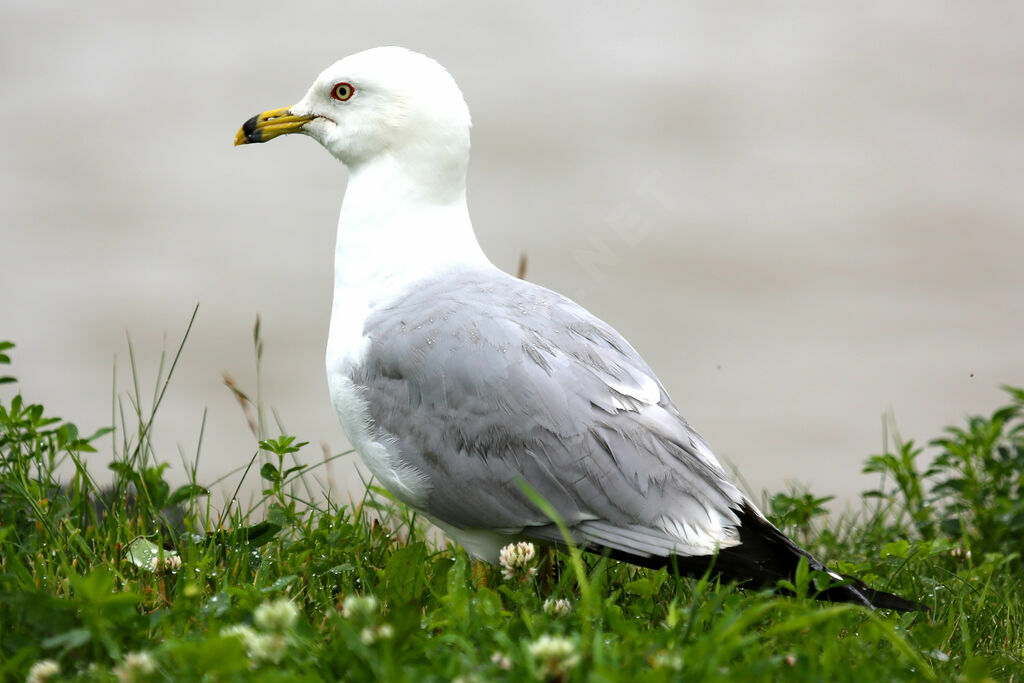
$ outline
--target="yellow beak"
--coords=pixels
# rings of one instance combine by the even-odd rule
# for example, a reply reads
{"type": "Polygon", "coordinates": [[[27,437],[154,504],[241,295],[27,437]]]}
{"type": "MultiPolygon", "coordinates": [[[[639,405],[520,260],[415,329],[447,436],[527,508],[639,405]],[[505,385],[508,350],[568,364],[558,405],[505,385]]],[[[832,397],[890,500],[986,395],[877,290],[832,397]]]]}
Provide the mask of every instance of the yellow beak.
{"type": "Polygon", "coordinates": [[[244,123],[236,135],[234,143],[235,146],[253,143],[261,143],[282,135],[298,132],[307,123],[315,117],[308,115],[298,116],[291,113],[289,108],[283,108],[263,112],[251,118],[244,123]]]}

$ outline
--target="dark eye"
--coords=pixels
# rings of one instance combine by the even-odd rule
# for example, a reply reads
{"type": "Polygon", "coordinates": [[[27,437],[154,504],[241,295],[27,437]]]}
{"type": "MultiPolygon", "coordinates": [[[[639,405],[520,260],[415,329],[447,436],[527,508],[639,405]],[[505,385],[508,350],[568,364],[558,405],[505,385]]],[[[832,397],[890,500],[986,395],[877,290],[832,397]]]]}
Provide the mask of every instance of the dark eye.
{"type": "Polygon", "coordinates": [[[352,85],[346,82],[336,83],[332,89],[331,94],[332,98],[341,101],[346,101],[351,98],[354,93],[354,89],[352,85]]]}

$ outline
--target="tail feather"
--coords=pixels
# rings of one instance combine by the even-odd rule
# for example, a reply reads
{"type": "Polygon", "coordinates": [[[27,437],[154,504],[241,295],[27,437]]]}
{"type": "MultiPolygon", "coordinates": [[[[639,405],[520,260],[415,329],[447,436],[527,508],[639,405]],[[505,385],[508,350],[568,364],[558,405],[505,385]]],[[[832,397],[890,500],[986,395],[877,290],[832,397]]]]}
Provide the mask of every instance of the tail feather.
{"type": "Polygon", "coordinates": [[[617,551],[609,553],[613,558],[652,568],[675,566],[679,572],[691,576],[701,576],[711,569],[712,574],[724,579],[762,587],[775,587],[780,580],[793,580],[801,557],[805,558],[810,569],[825,572],[845,582],[822,591],[818,597],[829,601],[858,604],[875,608],[902,611],[929,611],[927,606],[889,593],[872,589],[863,582],[853,577],[839,575],[829,570],[818,560],[787,537],[751,506],[747,503],[738,513],[741,523],[739,529],[740,545],[720,550],[715,556],[643,557],[617,551]]]}

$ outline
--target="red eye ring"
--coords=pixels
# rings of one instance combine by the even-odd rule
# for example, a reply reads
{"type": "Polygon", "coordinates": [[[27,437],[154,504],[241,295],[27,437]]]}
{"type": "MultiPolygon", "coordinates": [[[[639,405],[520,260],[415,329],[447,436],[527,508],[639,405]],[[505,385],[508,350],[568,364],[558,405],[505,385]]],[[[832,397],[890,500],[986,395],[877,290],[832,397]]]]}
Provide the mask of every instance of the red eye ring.
{"type": "Polygon", "coordinates": [[[341,101],[346,101],[350,99],[354,93],[354,87],[349,83],[345,82],[341,82],[334,85],[331,91],[331,97],[336,100],[341,101]]]}

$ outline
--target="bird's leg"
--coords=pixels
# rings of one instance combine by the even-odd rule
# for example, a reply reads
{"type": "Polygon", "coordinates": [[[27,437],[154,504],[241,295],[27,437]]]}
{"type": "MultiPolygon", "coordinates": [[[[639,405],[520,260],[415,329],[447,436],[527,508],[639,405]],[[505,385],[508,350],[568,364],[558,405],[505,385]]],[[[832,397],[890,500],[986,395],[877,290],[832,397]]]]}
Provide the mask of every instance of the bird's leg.
{"type": "Polygon", "coordinates": [[[547,547],[542,554],[538,569],[538,587],[542,589],[543,593],[550,594],[558,584],[559,577],[558,575],[557,552],[554,548],[547,547]]]}

